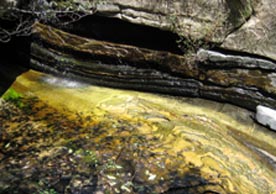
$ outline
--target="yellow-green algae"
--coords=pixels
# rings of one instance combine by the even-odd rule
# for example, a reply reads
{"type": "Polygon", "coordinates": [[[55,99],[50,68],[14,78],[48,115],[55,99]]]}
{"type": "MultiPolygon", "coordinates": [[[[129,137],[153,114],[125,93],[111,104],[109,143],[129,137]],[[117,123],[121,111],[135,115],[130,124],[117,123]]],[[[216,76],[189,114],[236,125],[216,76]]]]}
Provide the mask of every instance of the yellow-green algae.
{"type": "MultiPolygon", "coordinates": [[[[12,88],[26,98],[37,98],[38,103],[34,104],[33,111],[42,104],[49,108],[41,109],[32,115],[36,126],[48,126],[47,134],[54,133],[56,137],[51,139],[42,139],[37,142],[47,141],[52,145],[45,150],[39,149],[38,154],[39,158],[47,158],[56,148],[67,147],[76,155],[84,154],[81,163],[97,166],[98,179],[103,188],[112,192],[139,193],[161,193],[174,190],[172,188],[183,189],[190,193],[201,193],[209,191],[220,193],[276,193],[276,170],[261,156],[247,146],[255,147],[272,156],[276,154],[274,141],[276,136],[273,132],[254,123],[246,110],[233,106],[200,99],[176,98],[126,90],[119,90],[82,84],[78,85],[65,85],[50,82],[51,79],[57,79],[52,76],[34,71],[30,71],[17,78],[12,88]],[[102,159],[107,157],[111,168],[98,164],[102,159]],[[53,111],[66,116],[50,118],[53,111]],[[60,128],[46,118],[56,119],[58,125],[66,127],[60,128]],[[88,143],[83,146],[75,143],[77,139],[88,143]]],[[[8,125],[7,132],[18,131],[19,126],[15,122],[8,125]]],[[[27,146],[36,147],[35,143],[27,146]]]]}

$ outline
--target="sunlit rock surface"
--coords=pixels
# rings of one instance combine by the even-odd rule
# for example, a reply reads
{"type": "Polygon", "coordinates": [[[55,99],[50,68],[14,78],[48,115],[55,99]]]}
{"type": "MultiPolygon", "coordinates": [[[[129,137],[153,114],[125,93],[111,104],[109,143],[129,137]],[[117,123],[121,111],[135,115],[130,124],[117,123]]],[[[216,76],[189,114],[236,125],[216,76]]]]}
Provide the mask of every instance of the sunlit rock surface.
{"type": "Polygon", "coordinates": [[[154,0],[150,1],[144,0],[107,0],[98,6],[98,11],[102,14],[110,17],[116,17],[126,21],[143,25],[152,26],[167,30],[176,31],[181,35],[190,38],[219,43],[219,47],[242,52],[252,53],[270,58],[276,60],[275,46],[276,42],[275,34],[276,30],[275,0],[247,0],[243,1],[239,0],[228,0],[224,1],[214,0],[209,1],[191,0],[182,1],[178,0],[173,1],[169,0],[154,0]]]}
{"type": "Polygon", "coordinates": [[[249,53],[252,53],[268,57],[272,59],[276,60],[276,51],[275,53],[276,47],[276,16],[275,14],[276,4],[274,0],[258,0],[253,4],[255,4],[254,9],[254,13],[247,22],[246,22],[238,29],[229,34],[229,36],[225,40],[222,45],[222,47],[233,50],[241,51],[249,53]]]}
{"type": "Polygon", "coordinates": [[[266,126],[267,126],[276,131],[276,110],[271,109],[267,107],[260,105],[258,107],[257,105],[256,112],[256,118],[258,122],[266,126]]]}
{"type": "Polygon", "coordinates": [[[269,60],[245,56],[230,54],[224,54],[217,52],[200,49],[195,57],[179,55],[164,51],[158,51],[126,45],[94,40],[75,35],[38,23],[34,27],[34,39],[31,50],[31,66],[41,71],[46,71],[71,77],[84,80],[95,84],[120,88],[125,88],[171,94],[185,96],[202,97],[219,101],[229,102],[249,109],[254,110],[259,103],[269,107],[276,108],[276,63],[269,60]]]}
{"type": "Polygon", "coordinates": [[[144,0],[110,0],[108,1],[104,1],[97,6],[98,13],[105,15],[119,18],[123,20],[138,24],[156,27],[167,30],[177,31],[179,34],[197,39],[204,39],[207,37],[214,41],[222,41],[225,36],[236,28],[243,24],[247,18],[251,15],[253,11],[251,1],[247,0],[243,1],[236,0],[232,1],[221,1],[215,0],[209,1],[191,0],[183,1],[177,0],[173,1],[169,0],[161,0],[163,1],[155,0],[150,1],[144,0]]]}
{"type": "Polygon", "coordinates": [[[98,87],[58,78],[33,71],[29,71],[18,78],[9,90],[5,93],[0,102],[0,130],[1,134],[0,149],[0,193],[41,193],[45,192],[68,193],[91,193],[95,192],[126,193],[257,193],[276,193],[275,140],[276,134],[254,123],[251,118],[253,114],[243,109],[233,106],[199,99],[177,98],[124,90],[118,90],[98,87]]]}

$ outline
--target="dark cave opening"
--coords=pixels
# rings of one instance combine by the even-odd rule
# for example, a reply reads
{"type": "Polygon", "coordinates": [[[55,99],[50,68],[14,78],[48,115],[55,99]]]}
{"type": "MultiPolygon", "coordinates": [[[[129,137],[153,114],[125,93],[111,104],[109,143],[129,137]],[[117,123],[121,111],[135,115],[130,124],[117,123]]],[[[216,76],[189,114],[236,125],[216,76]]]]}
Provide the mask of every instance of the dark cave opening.
{"type": "Polygon", "coordinates": [[[17,76],[28,70],[30,66],[29,67],[30,59],[30,37],[13,37],[9,42],[5,43],[0,43],[0,50],[1,54],[0,65],[0,96],[6,91],[15,80],[17,76]]]}
{"type": "Polygon", "coordinates": [[[179,40],[179,36],[176,34],[169,31],[160,30],[160,29],[152,27],[135,24],[121,20],[116,18],[112,18],[95,15],[90,15],[92,16],[87,16],[76,22],[69,24],[61,29],[70,33],[89,38],[99,40],[122,44],[130,45],[138,47],[161,51],[166,51],[171,52],[177,54],[183,54],[182,50],[178,47],[177,40],[179,40]]]}

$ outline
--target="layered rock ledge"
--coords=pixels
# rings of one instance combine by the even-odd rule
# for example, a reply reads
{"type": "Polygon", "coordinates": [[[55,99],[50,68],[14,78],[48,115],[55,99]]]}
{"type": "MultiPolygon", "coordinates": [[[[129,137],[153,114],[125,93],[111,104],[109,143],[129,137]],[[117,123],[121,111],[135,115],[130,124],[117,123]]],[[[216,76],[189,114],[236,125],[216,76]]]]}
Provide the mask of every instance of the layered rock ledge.
{"type": "Polygon", "coordinates": [[[275,87],[276,83],[276,78],[275,69],[276,65],[273,61],[249,56],[243,56],[231,54],[223,54],[215,51],[199,50],[196,59],[191,60],[189,57],[175,54],[163,51],[158,51],[126,45],[112,43],[85,38],[75,35],[38,23],[34,25],[34,41],[32,45],[31,60],[32,66],[37,69],[80,79],[96,84],[121,88],[125,88],[187,96],[208,98],[213,100],[229,102],[249,109],[254,110],[258,104],[262,104],[272,108],[276,108],[276,91],[275,87]]]}
{"type": "Polygon", "coordinates": [[[243,0],[228,0],[224,1],[214,0],[205,2],[192,0],[182,1],[177,0],[173,1],[169,0],[154,0],[150,1],[142,0],[108,0],[99,5],[97,9],[100,14],[110,17],[115,17],[133,23],[149,26],[153,26],[161,29],[175,31],[180,35],[194,39],[202,39],[217,43],[221,47],[227,49],[246,52],[268,57],[272,59],[276,60],[276,53],[275,55],[276,43],[275,33],[276,31],[276,16],[275,11],[276,5],[274,0],[243,0]]]}

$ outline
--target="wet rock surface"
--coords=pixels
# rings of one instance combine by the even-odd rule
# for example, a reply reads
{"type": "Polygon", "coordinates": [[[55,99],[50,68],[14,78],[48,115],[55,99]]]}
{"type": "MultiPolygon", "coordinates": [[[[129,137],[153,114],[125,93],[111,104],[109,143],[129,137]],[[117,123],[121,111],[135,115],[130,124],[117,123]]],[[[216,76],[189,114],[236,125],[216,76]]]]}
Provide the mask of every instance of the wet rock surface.
{"type": "Polygon", "coordinates": [[[272,193],[276,191],[275,178],[275,170],[271,162],[275,157],[275,134],[257,125],[250,118],[253,114],[238,107],[197,99],[182,98],[178,99],[143,93],[103,88],[81,84],[77,87],[56,85],[50,80],[58,78],[33,71],[29,72],[17,78],[17,80],[1,99],[0,104],[1,139],[0,144],[0,193],[162,193],[204,193],[208,192],[217,193],[272,193]]]}
{"type": "Polygon", "coordinates": [[[81,37],[47,26],[37,23],[34,28],[35,35],[34,36],[36,41],[32,44],[31,59],[32,67],[37,69],[80,79],[96,84],[121,88],[126,88],[186,96],[190,96],[207,98],[219,101],[229,102],[249,109],[254,110],[259,103],[269,107],[275,108],[276,104],[275,96],[276,92],[275,87],[276,80],[275,75],[275,69],[276,65],[273,61],[256,57],[248,56],[242,56],[231,54],[225,54],[218,52],[200,49],[196,56],[183,56],[164,51],[156,51],[137,47],[94,40],[81,37]]]}

